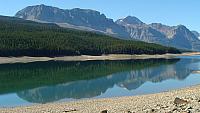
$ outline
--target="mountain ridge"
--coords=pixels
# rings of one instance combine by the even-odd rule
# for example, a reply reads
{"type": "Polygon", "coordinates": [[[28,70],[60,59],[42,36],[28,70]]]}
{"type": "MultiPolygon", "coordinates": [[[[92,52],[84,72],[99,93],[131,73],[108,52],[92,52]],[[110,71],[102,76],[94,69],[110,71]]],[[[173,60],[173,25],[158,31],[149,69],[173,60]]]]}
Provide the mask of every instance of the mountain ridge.
{"type": "Polygon", "coordinates": [[[61,9],[54,7],[43,5],[38,5],[34,6],[29,6],[21,10],[16,13],[15,17],[21,18],[34,21],[38,20],[42,21],[55,23],[60,26],[62,27],[79,29],[80,30],[99,32],[109,35],[111,35],[122,39],[129,40],[137,40],[144,41],[150,43],[154,43],[161,44],[165,46],[170,46],[175,47],[181,49],[198,51],[200,50],[200,46],[199,33],[198,34],[191,31],[186,27],[184,25],[172,26],[164,25],[160,23],[158,23],[146,24],[136,17],[132,16],[128,16],[124,18],[116,20],[115,22],[111,19],[106,17],[105,14],[101,13],[98,11],[93,10],[89,9],[82,9],[78,8],[70,9],[61,9]]]}
{"type": "MultiPolygon", "coordinates": [[[[71,25],[86,27],[88,27],[97,31],[101,31],[104,33],[110,34],[112,35],[119,36],[124,37],[122,36],[127,36],[127,34],[124,28],[116,24],[115,23],[112,19],[107,18],[104,14],[102,14],[99,12],[94,10],[86,9],[75,8],[73,9],[61,9],[54,7],[48,6],[41,4],[43,5],[29,6],[16,13],[15,17],[23,18],[24,19],[36,21],[38,20],[46,22],[58,23],[56,24],[60,25],[64,23],[67,23],[71,25]],[[101,24],[96,24],[98,23],[103,23],[101,24]],[[23,13],[26,12],[28,13],[23,13]]],[[[67,27],[66,25],[63,27],[67,27]]]]}

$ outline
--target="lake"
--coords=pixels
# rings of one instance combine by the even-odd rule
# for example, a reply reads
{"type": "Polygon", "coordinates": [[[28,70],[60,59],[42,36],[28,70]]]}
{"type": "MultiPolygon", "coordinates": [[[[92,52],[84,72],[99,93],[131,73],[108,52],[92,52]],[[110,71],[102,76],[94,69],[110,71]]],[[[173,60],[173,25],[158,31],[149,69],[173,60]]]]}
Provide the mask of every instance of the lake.
{"type": "Polygon", "coordinates": [[[95,98],[103,98],[125,96],[130,96],[146,94],[156,93],[165,91],[173,89],[181,88],[190,86],[200,84],[200,74],[193,74],[192,72],[196,70],[200,70],[200,56],[189,56],[187,57],[180,57],[173,59],[156,59],[134,60],[112,61],[85,61],[79,62],[49,61],[42,62],[24,63],[4,64],[0,64],[0,107],[9,107],[26,105],[30,105],[40,103],[58,102],[95,98]]]}

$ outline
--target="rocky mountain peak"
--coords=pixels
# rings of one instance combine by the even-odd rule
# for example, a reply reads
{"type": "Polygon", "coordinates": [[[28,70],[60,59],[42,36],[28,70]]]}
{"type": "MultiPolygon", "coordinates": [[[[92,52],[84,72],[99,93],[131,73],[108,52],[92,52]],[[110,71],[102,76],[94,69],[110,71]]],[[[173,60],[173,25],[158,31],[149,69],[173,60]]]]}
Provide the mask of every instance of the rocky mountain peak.
{"type": "Polygon", "coordinates": [[[164,25],[160,23],[153,23],[148,25],[152,27],[152,28],[159,29],[169,29],[170,27],[171,26],[164,25]]]}
{"type": "Polygon", "coordinates": [[[49,7],[43,4],[39,4],[41,5],[37,5],[35,6],[42,7],[49,7]]]}
{"type": "Polygon", "coordinates": [[[181,30],[188,30],[186,26],[182,25],[178,25],[174,28],[176,29],[181,30]]]}
{"type": "Polygon", "coordinates": [[[138,25],[145,24],[143,22],[136,17],[132,16],[128,16],[122,19],[117,20],[116,23],[122,25],[120,24],[133,25],[138,25]]]}
{"type": "Polygon", "coordinates": [[[80,12],[85,13],[89,13],[93,14],[100,15],[100,12],[96,11],[97,10],[85,9],[75,8],[70,10],[73,12],[78,12],[82,13],[80,12]]]}
{"type": "Polygon", "coordinates": [[[199,33],[196,31],[192,31],[193,34],[197,37],[198,37],[199,40],[200,38],[200,33],[199,33]]]}

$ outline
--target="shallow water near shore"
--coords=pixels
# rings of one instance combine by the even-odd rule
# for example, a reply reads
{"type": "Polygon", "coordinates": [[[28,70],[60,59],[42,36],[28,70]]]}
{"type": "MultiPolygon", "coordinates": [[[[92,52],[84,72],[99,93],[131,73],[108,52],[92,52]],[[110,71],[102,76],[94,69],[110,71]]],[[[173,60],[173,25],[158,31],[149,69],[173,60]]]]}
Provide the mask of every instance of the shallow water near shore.
{"type": "Polygon", "coordinates": [[[113,61],[66,61],[68,62],[60,61],[44,61],[28,63],[0,64],[0,107],[9,107],[26,105],[65,101],[66,101],[95,98],[103,98],[123,96],[130,96],[148,94],[161,92],[169,90],[187,87],[194,85],[200,84],[200,75],[192,72],[200,70],[200,56],[189,56],[185,57],[180,57],[173,59],[153,59],[113,61]]]}

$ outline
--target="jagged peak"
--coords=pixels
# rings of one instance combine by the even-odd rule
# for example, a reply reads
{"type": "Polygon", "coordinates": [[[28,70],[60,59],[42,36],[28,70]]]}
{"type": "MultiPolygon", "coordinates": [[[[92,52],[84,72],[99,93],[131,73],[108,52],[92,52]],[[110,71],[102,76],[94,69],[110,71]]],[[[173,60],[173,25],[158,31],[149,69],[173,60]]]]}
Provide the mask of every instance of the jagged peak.
{"type": "Polygon", "coordinates": [[[184,31],[190,31],[186,26],[179,24],[181,25],[174,26],[174,30],[176,30],[181,31],[179,30],[184,31]]]}
{"type": "Polygon", "coordinates": [[[122,23],[135,25],[144,24],[141,20],[134,16],[128,16],[126,17],[118,20],[115,22],[119,24],[122,23]]]}
{"type": "Polygon", "coordinates": [[[39,4],[41,5],[37,5],[29,6],[23,9],[35,7],[49,8],[54,8],[62,10],[66,10],[75,11],[90,12],[100,13],[100,12],[95,10],[89,9],[73,8],[71,9],[61,9],[57,7],[50,6],[43,4],[39,4]]]}
{"type": "Polygon", "coordinates": [[[187,27],[181,24],[180,24],[178,25],[177,26],[177,27],[184,28],[185,28],[187,27]]]}
{"type": "Polygon", "coordinates": [[[149,25],[154,26],[163,26],[163,24],[161,23],[152,23],[149,25]]]}
{"type": "Polygon", "coordinates": [[[27,11],[33,11],[33,9],[36,11],[42,11],[42,9],[47,9],[56,10],[60,10],[64,12],[67,11],[81,13],[86,13],[96,15],[100,15],[106,18],[107,17],[103,14],[102,14],[98,11],[90,9],[83,9],[79,8],[67,9],[62,9],[55,7],[42,4],[38,5],[29,6],[17,12],[15,16],[18,17],[19,14],[20,16],[22,12],[23,13],[27,11]],[[35,10],[36,9],[38,10],[35,10]]]}
{"type": "MultiPolygon", "coordinates": [[[[55,8],[59,9],[59,8],[51,6],[45,5],[46,4],[42,4],[38,5],[28,6],[29,7],[34,7],[47,8],[48,7],[55,8]]],[[[26,8],[27,8],[27,7],[26,6],[26,8]]]]}
{"type": "Polygon", "coordinates": [[[199,37],[200,35],[200,33],[196,31],[191,31],[194,35],[195,33],[195,36],[199,37]]]}
{"type": "Polygon", "coordinates": [[[95,10],[89,9],[84,9],[78,8],[74,8],[70,10],[74,11],[78,11],[91,12],[98,12],[98,13],[100,12],[95,10]]]}

